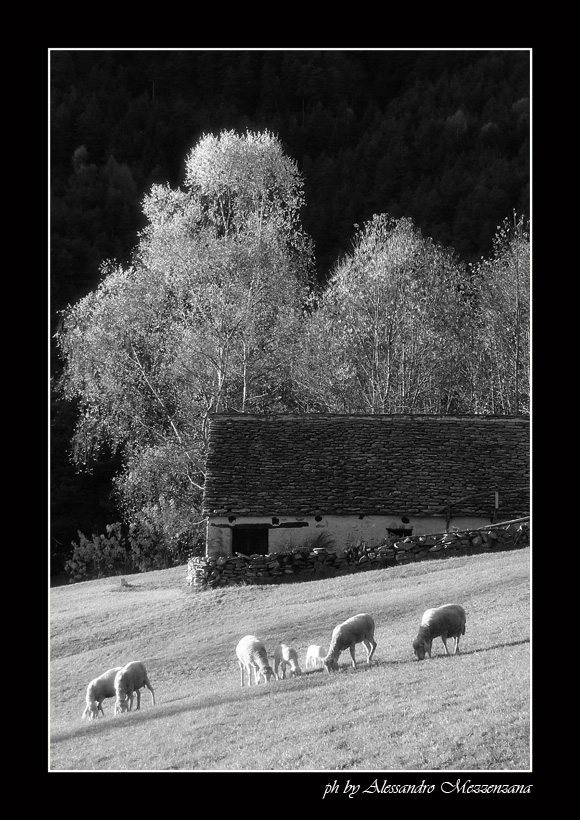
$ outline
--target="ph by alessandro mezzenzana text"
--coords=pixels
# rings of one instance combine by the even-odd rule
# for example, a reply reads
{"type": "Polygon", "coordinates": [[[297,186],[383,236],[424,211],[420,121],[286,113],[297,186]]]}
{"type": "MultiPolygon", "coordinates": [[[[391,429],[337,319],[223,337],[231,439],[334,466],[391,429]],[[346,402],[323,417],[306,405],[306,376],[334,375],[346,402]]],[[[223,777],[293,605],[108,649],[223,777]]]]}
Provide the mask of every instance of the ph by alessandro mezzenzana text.
{"type": "MultiPolygon", "coordinates": [[[[427,783],[423,779],[420,784],[408,784],[390,783],[384,779],[381,784],[376,778],[368,787],[361,790],[361,784],[352,783],[348,779],[343,786],[336,780],[331,784],[326,784],[323,795],[323,799],[332,794],[345,794],[351,798],[356,794],[429,793],[436,792],[436,785],[427,783]]],[[[448,794],[455,793],[514,793],[530,794],[532,788],[532,784],[494,784],[474,783],[471,779],[464,780],[458,779],[454,781],[447,781],[440,783],[438,791],[448,794]]]]}

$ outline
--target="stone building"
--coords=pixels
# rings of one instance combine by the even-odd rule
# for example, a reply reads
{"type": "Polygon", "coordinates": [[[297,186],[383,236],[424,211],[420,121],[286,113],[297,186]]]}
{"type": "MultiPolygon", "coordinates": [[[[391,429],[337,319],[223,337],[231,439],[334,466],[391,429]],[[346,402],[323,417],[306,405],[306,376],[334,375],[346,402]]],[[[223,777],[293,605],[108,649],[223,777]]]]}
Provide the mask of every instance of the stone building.
{"type": "Polygon", "coordinates": [[[207,520],[207,556],[230,556],[234,554],[276,553],[324,542],[324,547],[340,549],[363,540],[370,545],[382,543],[390,535],[398,537],[478,527],[529,515],[530,450],[529,421],[521,417],[475,416],[288,414],[269,415],[215,414],[210,421],[203,513],[207,520]]]}

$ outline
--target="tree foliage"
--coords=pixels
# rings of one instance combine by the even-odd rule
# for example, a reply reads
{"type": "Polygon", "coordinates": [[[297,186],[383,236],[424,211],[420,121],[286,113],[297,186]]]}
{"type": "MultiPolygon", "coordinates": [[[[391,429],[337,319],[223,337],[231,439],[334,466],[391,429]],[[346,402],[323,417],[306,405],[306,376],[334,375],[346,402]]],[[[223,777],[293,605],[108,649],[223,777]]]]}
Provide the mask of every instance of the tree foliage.
{"type": "Polygon", "coordinates": [[[306,405],[335,412],[398,413],[437,413],[458,411],[447,375],[447,367],[452,351],[449,328],[460,321],[464,306],[461,293],[463,267],[451,253],[424,237],[409,218],[396,219],[384,214],[376,215],[358,231],[352,252],[338,265],[307,324],[303,339],[303,357],[294,371],[303,391],[306,405]]]}
{"type": "Polygon", "coordinates": [[[148,221],[129,267],[106,262],[99,287],[64,312],[58,340],[65,364],[62,382],[66,397],[79,399],[81,409],[74,440],[76,461],[87,464],[104,445],[123,452],[125,468],[115,481],[125,515],[146,525],[166,542],[180,543],[195,531],[202,488],[208,413],[217,411],[283,409],[288,375],[287,355],[299,320],[309,266],[307,238],[295,228],[301,183],[273,137],[258,140],[251,134],[235,138],[228,132],[223,139],[235,148],[228,162],[233,170],[233,192],[227,193],[221,183],[214,192],[195,181],[195,156],[204,167],[208,152],[221,152],[220,139],[203,138],[188,160],[188,184],[186,192],[155,185],[143,204],[148,221]],[[262,166],[261,205],[252,191],[244,191],[242,181],[252,179],[251,166],[262,166]],[[284,189],[286,198],[268,207],[268,183],[278,193],[284,189]],[[244,142],[254,150],[249,152],[239,149],[244,142]]]}
{"type": "Polygon", "coordinates": [[[530,337],[530,253],[529,222],[515,213],[498,227],[493,242],[493,253],[475,266],[465,266],[454,253],[423,236],[411,219],[376,215],[357,233],[352,252],[337,267],[305,329],[302,353],[294,370],[306,406],[335,412],[400,413],[484,413],[516,415],[529,413],[530,337]]]}
{"type": "Polygon", "coordinates": [[[477,266],[480,299],[481,329],[473,359],[479,369],[478,381],[480,387],[477,411],[504,414],[527,414],[530,409],[530,331],[531,327],[530,304],[531,291],[530,272],[530,245],[529,222],[515,212],[498,226],[493,243],[493,253],[487,258],[482,258],[477,266]]]}
{"type": "Polygon", "coordinates": [[[268,131],[255,133],[248,131],[243,136],[230,129],[215,136],[206,134],[187,156],[185,184],[201,203],[208,220],[221,235],[254,232],[258,236],[266,225],[275,225],[279,232],[291,238],[293,231],[299,230],[300,210],[304,203],[301,179],[295,162],[285,155],[278,138],[268,131]]]}

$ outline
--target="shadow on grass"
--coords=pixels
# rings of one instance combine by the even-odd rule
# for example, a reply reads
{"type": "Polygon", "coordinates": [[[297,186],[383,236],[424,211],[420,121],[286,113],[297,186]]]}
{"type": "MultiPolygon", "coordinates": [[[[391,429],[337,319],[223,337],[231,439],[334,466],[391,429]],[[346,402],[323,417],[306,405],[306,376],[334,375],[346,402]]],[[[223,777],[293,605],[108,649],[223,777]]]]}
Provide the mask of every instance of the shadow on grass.
{"type": "MultiPolygon", "coordinates": [[[[511,647],[528,644],[530,643],[530,639],[526,638],[520,640],[512,641],[486,646],[479,647],[467,650],[460,649],[456,657],[476,655],[485,652],[511,647]]],[[[440,659],[446,659],[454,657],[452,653],[446,655],[442,645],[440,651],[435,649],[431,658],[427,657],[424,659],[434,661],[440,659]]],[[[405,663],[417,661],[417,658],[414,657],[409,660],[401,661],[396,661],[393,663],[405,663]]]]}
{"type": "MultiPolygon", "coordinates": [[[[510,641],[487,646],[477,647],[473,649],[466,650],[460,649],[458,655],[472,655],[504,648],[527,644],[530,644],[530,638],[526,638],[520,640],[510,641]]],[[[444,650],[440,653],[436,653],[438,657],[446,657],[444,650]]],[[[448,656],[452,658],[452,655],[448,656]]]]}
{"type": "MultiPolygon", "coordinates": [[[[124,728],[127,720],[141,723],[160,718],[164,719],[177,714],[203,710],[207,708],[226,705],[230,703],[239,703],[240,696],[255,698],[271,697],[276,688],[294,684],[294,689],[299,679],[289,678],[285,680],[249,687],[239,688],[235,694],[231,692],[204,697],[192,703],[192,696],[175,697],[166,703],[159,702],[154,706],[146,700],[144,709],[121,715],[113,715],[113,701],[105,718],[89,721],[83,719],[79,726],[69,730],[53,732],[50,739],[52,744],[86,736],[90,733],[101,733],[124,728]]],[[[313,670],[305,673],[300,678],[309,678],[309,688],[325,685],[327,676],[322,674],[323,670],[313,670]]]]}
{"type": "MultiPolygon", "coordinates": [[[[475,655],[485,652],[511,647],[528,644],[530,643],[530,639],[527,638],[519,640],[512,641],[466,650],[460,649],[456,657],[475,655]]],[[[390,659],[373,659],[372,664],[370,668],[396,666],[405,665],[417,662],[417,658],[411,652],[409,657],[389,660],[390,659]]],[[[437,649],[433,651],[432,658],[426,657],[427,661],[435,661],[439,659],[452,659],[453,655],[446,655],[441,644],[441,652],[437,649]]],[[[347,671],[354,672],[350,664],[348,666],[342,665],[339,672],[343,672],[347,671]]],[[[358,664],[357,671],[364,671],[368,669],[366,663],[358,664]]]]}

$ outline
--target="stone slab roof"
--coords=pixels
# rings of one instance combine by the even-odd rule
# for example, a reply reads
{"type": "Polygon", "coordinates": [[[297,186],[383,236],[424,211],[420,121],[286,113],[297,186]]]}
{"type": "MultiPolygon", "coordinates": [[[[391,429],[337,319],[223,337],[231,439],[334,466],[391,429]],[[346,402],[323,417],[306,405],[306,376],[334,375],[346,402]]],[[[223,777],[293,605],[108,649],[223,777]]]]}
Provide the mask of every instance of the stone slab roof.
{"type": "Polygon", "coordinates": [[[449,505],[452,515],[491,515],[494,505],[494,493],[498,490],[501,518],[529,515],[530,447],[528,419],[500,416],[354,415],[315,414],[279,415],[218,414],[211,416],[203,509],[204,515],[269,516],[291,516],[344,514],[431,515],[445,513],[449,505]]]}

